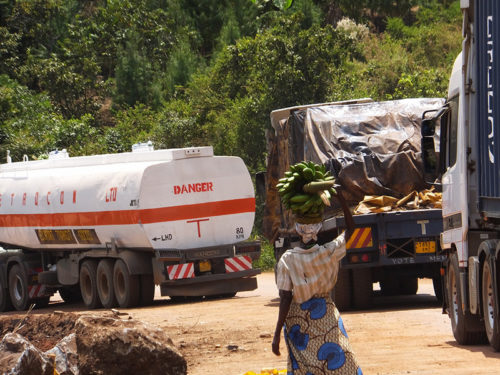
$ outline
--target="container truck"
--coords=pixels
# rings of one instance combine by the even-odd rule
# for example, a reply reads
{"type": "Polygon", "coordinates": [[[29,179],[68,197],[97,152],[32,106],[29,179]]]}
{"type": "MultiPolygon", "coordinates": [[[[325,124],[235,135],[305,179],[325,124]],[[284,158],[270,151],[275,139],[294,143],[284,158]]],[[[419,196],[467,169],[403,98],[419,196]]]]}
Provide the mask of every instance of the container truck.
{"type": "MultiPolygon", "coordinates": [[[[290,166],[303,160],[309,160],[325,165],[340,186],[343,195],[351,207],[368,195],[403,197],[413,191],[427,188],[422,173],[420,130],[422,117],[428,113],[441,108],[445,100],[438,98],[425,98],[380,102],[375,102],[369,99],[301,106],[276,110],[271,113],[271,122],[275,132],[268,134],[268,158],[265,182],[267,189],[264,217],[264,235],[273,243],[277,259],[298,241],[291,215],[282,205],[275,185],[290,166]]],[[[354,215],[356,227],[352,237],[347,240],[347,254],[342,263],[333,297],[339,309],[366,308],[372,304],[373,284],[379,281],[382,292],[387,295],[416,294],[418,286],[418,278],[433,278],[437,297],[441,298],[440,267],[443,256],[438,242],[442,227],[441,208],[415,208],[402,210],[389,209],[383,212],[354,215]]],[[[331,210],[325,212],[323,227],[319,237],[319,241],[330,241],[346,226],[338,201],[331,210]]]]}
{"type": "Polygon", "coordinates": [[[211,147],[153,150],[150,144],[141,144],[128,153],[74,157],[69,157],[68,152],[52,152],[47,160],[11,162],[0,165],[0,244],[4,250],[0,252],[0,311],[27,309],[32,303],[42,306],[47,304],[51,295],[58,291],[65,302],[81,298],[87,308],[120,306],[129,307],[153,302],[156,284],[160,286],[161,295],[176,298],[219,295],[232,296],[240,291],[252,290],[257,287],[256,275],[261,271],[252,267],[252,261],[260,256],[260,243],[247,241],[252,231],[255,212],[254,188],[248,171],[240,157],[215,156],[211,147]]]}
{"type": "Polygon", "coordinates": [[[462,51],[455,61],[450,79],[446,104],[434,117],[425,121],[422,127],[422,144],[428,180],[442,184],[443,198],[443,232],[440,237],[441,246],[448,255],[443,268],[445,275],[445,308],[449,315],[454,336],[458,344],[469,344],[480,343],[487,340],[496,351],[500,350],[499,294],[500,246],[500,178],[499,170],[500,152],[500,72],[499,68],[500,32],[500,4],[495,0],[461,0],[463,19],[463,34],[462,51]]]}

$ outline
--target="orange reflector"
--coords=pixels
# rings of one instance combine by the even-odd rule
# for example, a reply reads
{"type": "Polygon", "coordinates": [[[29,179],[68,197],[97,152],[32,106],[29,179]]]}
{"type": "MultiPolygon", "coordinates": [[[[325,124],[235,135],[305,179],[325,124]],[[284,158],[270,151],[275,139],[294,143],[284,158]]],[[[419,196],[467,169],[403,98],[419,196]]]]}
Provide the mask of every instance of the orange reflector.
{"type": "Polygon", "coordinates": [[[355,249],[367,247],[372,247],[373,245],[372,232],[370,227],[363,228],[356,228],[351,236],[348,240],[346,244],[346,249],[355,249]]]}

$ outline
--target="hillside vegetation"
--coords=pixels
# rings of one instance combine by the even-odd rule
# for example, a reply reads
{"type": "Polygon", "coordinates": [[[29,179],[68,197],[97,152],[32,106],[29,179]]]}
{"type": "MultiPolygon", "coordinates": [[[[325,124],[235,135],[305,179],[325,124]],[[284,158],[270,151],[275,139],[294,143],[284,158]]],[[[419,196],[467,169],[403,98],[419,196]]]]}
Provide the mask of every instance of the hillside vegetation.
{"type": "Polygon", "coordinates": [[[66,148],[72,156],[129,151],[133,143],[152,140],[156,148],[213,145],[216,153],[242,156],[253,173],[265,167],[265,131],[270,128],[269,114],[271,110],[294,105],[366,97],[378,100],[419,96],[444,96],[453,59],[459,50],[461,18],[459,1],[417,0],[394,1],[380,0],[176,0],[0,0],[0,156],[10,150],[13,160],[21,160],[25,153],[31,159],[44,158],[50,150],[66,148]]]}

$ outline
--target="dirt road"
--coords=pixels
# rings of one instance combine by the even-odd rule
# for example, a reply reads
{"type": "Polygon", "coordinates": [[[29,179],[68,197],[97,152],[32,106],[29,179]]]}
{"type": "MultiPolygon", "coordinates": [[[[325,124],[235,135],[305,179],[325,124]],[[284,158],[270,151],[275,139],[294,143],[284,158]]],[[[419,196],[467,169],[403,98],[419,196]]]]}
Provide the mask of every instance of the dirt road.
{"type": "MultiPolygon", "coordinates": [[[[271,341],[278,310],[278,301],[273,274],[267,273],[259,276],[259,288],[251,292],[239,293],[235,298],[194,302],[174,303],[170,299],[157,297],[152,307],[124,310],[135,318],[154,323],[164,328],[188,360],[188,375],[239,375],[251,370],[258,373],[263,368],[286,369],[286,349],[282,340],[282,357],[275,357],[271,351],[271,341]]],[[[453,338],[448,317],[442,314],[434,296],[431,281],[421,280],[417,296],[392,298],[376,296],[375,300],[376,306],[371,310],[356,312],[343,312],[342,316],[353,346],[365,375],[376,374],[455,374],[500,374],[500,353],[495,352],[488,346],[458,346],[453,338]]],[[[61,303],[56,295],[47,309],[31,312],[37,314],[55,310],[78,311],[82,306],[67,306],[61,303]]],[[[105,313],[102,309],[96,313],[105,313]]]]}

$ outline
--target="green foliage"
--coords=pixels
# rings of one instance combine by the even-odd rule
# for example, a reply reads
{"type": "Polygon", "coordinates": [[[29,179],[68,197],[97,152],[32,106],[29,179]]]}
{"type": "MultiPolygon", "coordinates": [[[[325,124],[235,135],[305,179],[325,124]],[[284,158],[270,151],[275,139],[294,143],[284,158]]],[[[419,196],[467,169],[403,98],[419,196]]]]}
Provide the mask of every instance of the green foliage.
{"type": "Polygon", "coordinates": [[[91,147],[99,132],[93,126],[93,119],[89,114],[79,119],[66,120],[56,112],[46,95],[34,93],[25,87],[20,85],[6,76],[1,74],[0,79],[0,155],[5,155],[9,149],[13,160],[20,161],[25,154],[31,159],[38,159],[52,150],[67,148],[70,154],[79,155],[98,152],[99,148],[91,147]]]}
{"type": "Polygon", "coordinates": [[[176,148],[206,145],[205,141],[198,138],[200,130],[195,118],[183,112],[181,109],[184,103],[175,102],[180,105],[177,107],[172,103],[171,105],[163,110],[152,128],[150,139],[154,143],[155,147],[160,149],[165,148],[176,148]]]}
{"type": "Polygon", "coordinates": [[[203,61],[198,54],[195,53],[187,40],[183,39],[178,42],[178,43],[173,49],[166,67],[165,79],[164,77],[167,93],[167,97],[175,97],[179,94],[181,94],[189,82],[192,75],[203,66],[203,61]]]}
{"type": "Polygon", "coordinates": [[[273,246],[264,238],[258,238],[261,242],[261,255],[259,259],[253,262],[253,268],[258,268],[264,271],[270,271],[274,270],[274,267],[276,263],[273,246]]]}
{"type": "Polygon", "coordinates": [[[134,34],[126,43],[125,47],[119,48],[117,52],[118,62],[115,75],[116,85],[114,100],[117,105],[133,106],[137,103],[148,103],[154,108],[158,108],[161,101],[161,91],[158,81],[156,81],[152,66],[140,46],[140,42],[138,36],[134,34]]]}
{"type": "Polygon", "coordinates": [[[91,79],[97,75],[98,67],[90,61],[83,59],[82,63],[87,65],[79,72],[75,71],[75,66],[66,61],[62,60],[55,54],[46,57],[32,54],[29,50],[25,64],[18,69],[18,78],[24,83],[38,91],[44,91],[49,95],[52,101],[66,118],[77,117],[87,114],[95,114],[99,107],[99,105],[94,95],[103,88],[102,82],[91,79]]]}
{"type": "Polygon", "coordinates": [[[415,72],[411,74],[405,73],[402,74],[392,95],[388,95],[388,99],[396,99],[420,97],[446,97],[446,93],[448,82],[448,78],[441,72],[435,69],[429,69],[415,72]]]}
{"type": "Polygon", "coordinates": [[[207,143],[198,139],[199,129],[195,119],[188,113],[188,109],[185,103],[181,101],[176,101],[170,103],[160,111],[156,111],[140,103],[134,107],[122,110],[116,113],[116,125],[105,130],[105,149],[109,152],[129,152],[133,144],[143,142],[152,141],[155,149],[174,148],[202,145],[206,145],[207,143]]]}
{"type": "Polygon", "coordinates": [[[130,152],[133,144],[149,141],[151,130],[157,120],[157,115],[155,111],[143,104],[139,104],[135,106],[118,112],[115,114],[116,126],[106,129],[105,135],[108,152],[130,152]]]}

